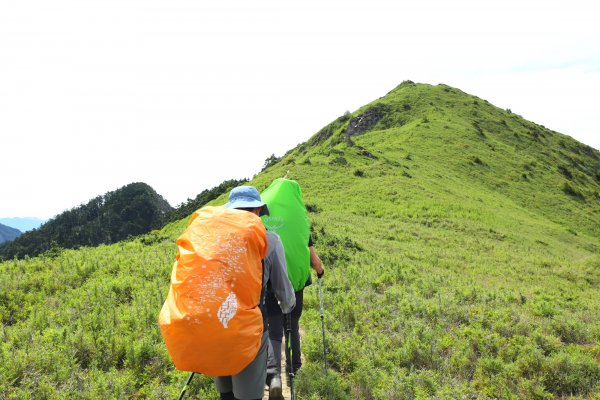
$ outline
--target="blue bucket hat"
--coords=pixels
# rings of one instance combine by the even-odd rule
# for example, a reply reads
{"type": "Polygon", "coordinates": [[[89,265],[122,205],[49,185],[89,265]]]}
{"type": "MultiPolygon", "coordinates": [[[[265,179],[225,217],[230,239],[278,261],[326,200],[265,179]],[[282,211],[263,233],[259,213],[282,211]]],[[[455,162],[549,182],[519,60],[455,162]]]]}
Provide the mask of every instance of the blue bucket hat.
{"type": "Polygon", "coordinates": [[[267,205],[263,202],[262,202],[260,194],[256,188],[252,186],[239,186],[231,190],[228,201],[223,207],[236,209],[241,208],[261,208],[260,216],[269,215],[269,211],[267,205]]]}

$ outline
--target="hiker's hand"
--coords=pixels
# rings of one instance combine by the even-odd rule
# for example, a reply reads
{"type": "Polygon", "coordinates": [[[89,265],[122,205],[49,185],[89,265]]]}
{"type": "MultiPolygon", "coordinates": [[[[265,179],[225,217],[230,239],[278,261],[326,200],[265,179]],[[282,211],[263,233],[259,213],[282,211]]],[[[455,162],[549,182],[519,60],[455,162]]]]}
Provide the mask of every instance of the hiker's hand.
{"type": "Polygon", "coordinates": [[[313,246],[309,246],[310,258],[310,264],[317,274],[317,276],[319,279],[323,276],[325,272],[320,259],[313,246]]]}

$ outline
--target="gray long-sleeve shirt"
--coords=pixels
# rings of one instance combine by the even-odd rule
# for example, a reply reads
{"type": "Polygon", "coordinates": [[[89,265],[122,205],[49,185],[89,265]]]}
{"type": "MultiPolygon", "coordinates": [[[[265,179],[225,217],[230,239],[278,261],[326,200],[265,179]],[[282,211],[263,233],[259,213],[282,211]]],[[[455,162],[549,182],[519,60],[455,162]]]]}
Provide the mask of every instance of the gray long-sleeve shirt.
{"type": "Polygon", "coordinates": [[[295,307],[295,295],[294,290],[288,277],[284,249],[280,237],[275,233],[268,231],[266,232],[267,240],[267,254],[264,260],[263,284],[266,288],[268,282],[270,285],[270,289],[278,300],[282,313],[287,314],[295,307]]]}

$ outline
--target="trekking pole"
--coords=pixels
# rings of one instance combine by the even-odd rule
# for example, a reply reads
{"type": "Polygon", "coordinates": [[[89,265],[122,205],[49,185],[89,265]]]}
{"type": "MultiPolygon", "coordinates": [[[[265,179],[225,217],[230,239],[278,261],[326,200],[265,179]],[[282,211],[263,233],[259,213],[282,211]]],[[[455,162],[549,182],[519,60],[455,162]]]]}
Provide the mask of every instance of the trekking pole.
{"type": "Polygon", "coordinates": [[[326,354],[327,354],[326,347],[325,336],[324,315],[323,301],[322,290],[321,277],[318,277],[319,300],[320,306],[320,316],[322,324],[322,330],[323,346],[324,362],[325,372],[327,373],[328,368],[326,354]]]}
{"type": "Polygon", "coordinates": [[[285,314],[284,317],[286,325],[286,333],[287,333],[286,337],[287,357],[289,361],[289,373],[290,386],[291,400],[295,400],[294,379],[294,373],[293,358],[292,360],[293,355],[291,343],[292,334],[291,323],[292,317],[291,319],[291,314],[285,314]]]}
{"type": "Polygon", "coordinates": [[[182,390],[178,398],[178,400],[182,400],[195,374],[193,371],[189,376],[186,383],[182,389],[182,390]]]}

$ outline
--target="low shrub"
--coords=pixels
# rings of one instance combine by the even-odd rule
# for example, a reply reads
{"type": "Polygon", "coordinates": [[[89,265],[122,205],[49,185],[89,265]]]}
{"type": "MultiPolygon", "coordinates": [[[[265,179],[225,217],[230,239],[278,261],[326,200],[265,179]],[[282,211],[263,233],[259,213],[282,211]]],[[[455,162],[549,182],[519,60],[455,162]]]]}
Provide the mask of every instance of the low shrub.
{"type": "Polygon", "coordinates": [[[584,200],[585,199],[583,194],[572,186],[567,182],[563,182],[562,189],[562,191],[568,195],[580,200],[584,200]]]}
{"type": "Polygon", "coordinates": [[[348,162],[345,157],[339,156],[329,162],[329,165],[333,165],[344,166],[348,165],[348,162]]]}
{"type": "Polygon", "coordinates": [[[557,168],[560,173],[568,179],[570,180],[573,179],[573,176],[571,172],[567,167],[560,165],[557,168]]]}
{"type": "Polygon", "coordinates": [[[326,374],[321,365],[313,364],[308,364],[299,371],[295,383],[296,392],[299,397],[314,400],[350,400],[349,391],[347,383],[340,378],[339,374],[330,368],[326,374]]]}
{"type": "Polygon", "coordinates": [[[600,364],[589,355],[580,353],[578,354],[560,353],[551,357],[546,363],[543,376],[545,388],[551,392],[558,396],[566,396],[590,394],[597,388],[600,381],[600,364]]]}

